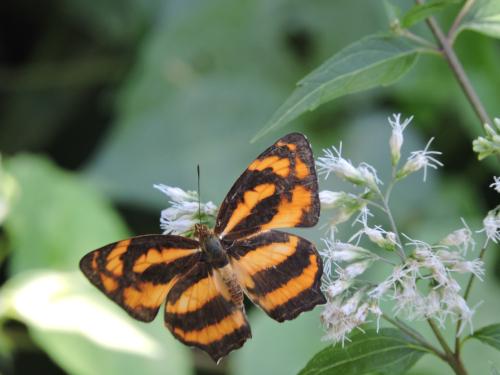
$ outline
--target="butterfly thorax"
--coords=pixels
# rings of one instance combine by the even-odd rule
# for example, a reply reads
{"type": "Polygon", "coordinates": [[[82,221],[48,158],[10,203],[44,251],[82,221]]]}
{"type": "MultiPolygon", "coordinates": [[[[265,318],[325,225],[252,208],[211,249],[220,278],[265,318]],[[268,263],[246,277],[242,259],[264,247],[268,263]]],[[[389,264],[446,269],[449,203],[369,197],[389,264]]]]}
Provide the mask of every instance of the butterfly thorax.
{"type": "Polygon", "coordinates": [[[243,306],[243,292],[239,284],[229,261],[227,253],[217,235],[205,225],[197,224],[195,227],[195,236],[197,236],[208,263],[212,265],[220,277],[230,295],[232,302],[239,306],[243,306]]]}

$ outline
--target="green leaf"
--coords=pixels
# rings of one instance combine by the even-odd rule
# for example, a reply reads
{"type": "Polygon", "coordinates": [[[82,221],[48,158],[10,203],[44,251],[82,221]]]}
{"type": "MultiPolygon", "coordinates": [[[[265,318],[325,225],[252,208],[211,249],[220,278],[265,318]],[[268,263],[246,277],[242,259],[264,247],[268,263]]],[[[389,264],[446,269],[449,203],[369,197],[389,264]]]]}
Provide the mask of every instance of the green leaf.
{"type": "Polygon", "coordinates": [[[330,374],[355,375],[370,374],[374,373],[388,375],[403,374],[417,362],[426,351],[414,341],[396,329],[384,328],[377,333],[375,329],[370,329],[363,333],[359,332],[352,337],[352,341],[343,347],[339,345],[328,347],[316,354],[299,374],[303,375],[330,374]]]}
{"type": "Polygon", "coordinates": [[[436,13],[441,11],[450,5],[460,2],[456,0],[434,0],[423,4],[419,4],[415,5],[402,17],[401,24],[403,28],[408,28],[421,21],[427,18],[436,13]]]}
{"type": "Polygon", "coordinates": [[[307,111],[311,111],[326,102],[342,96],[380,86],[388,85],[397,81],[411,68],[420,52],[423,52],[417,46],[400,37],[380,35],[365,38],[345,48],[328,60],[298,83],[298,87],[273,116],[264,128],[252,140],[259,138],[270,131],[286,124],[307,111]]]}
{"type": "Polygon", "coordinates": [[[48,270],[25,272],[17,275],[4,286],[0,295],[2,301],[0,317],[20,320],[27,326],[31,337],[55,362],[69,374],[107,374],[112,375],[135,374],[152,375],[156,374],[175,375],[187,375],[192,373],[189,350],[175,339],[163,326],[162,319],[157,319],[156,323],[147,325],[133,319],[99,292],[79,273],[57,272],[48,270]]]}
{"type": "Polygon", "coordinates": [[[474,332],[474,333],[471,337],[479,340],[486,344],[490,345],[500,351],[500,323],[493,324],[482,328],[474,332]]]}
{"type": "Polygon", "coordinates": [[[78,268],[79,259],[86,253],[107,243],[121,239],[128,235],[125,225],[106,200],[96,191],[75,175],[61,170],[45,158],[27,155],[20,155],[9,160],[6,167],[10,174],[17,180],[18,186],[17,200],[13,204],[11,212],[5,223],[5,229],[9,239],[10,247],[9,272],[15,274],[24,270],[46,268],[65,270],[74,270],[78,268]]]}
{"type": "Polygon", "coordinates": [[[460,32],[464,30],[471,30],[496,38],[500,38],[500,1],[496,0],[476,0],[472,7],[464,18],[458,30],[460,32]]]}

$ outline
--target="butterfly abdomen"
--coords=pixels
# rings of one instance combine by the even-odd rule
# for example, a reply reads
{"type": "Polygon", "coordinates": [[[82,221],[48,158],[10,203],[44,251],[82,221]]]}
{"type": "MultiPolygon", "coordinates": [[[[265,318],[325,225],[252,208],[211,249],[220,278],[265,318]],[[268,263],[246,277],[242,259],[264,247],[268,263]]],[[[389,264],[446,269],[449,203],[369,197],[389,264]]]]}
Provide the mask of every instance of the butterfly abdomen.
{"type": "Polygon", "coordinates": [[[229,264],[217,270],[221,276],[222,280],[230,293],[232,302],[237,306],[240,307],[243,305],[243,300],[244,298],[243,291],[239,284],[231,266],[229,264]]]}

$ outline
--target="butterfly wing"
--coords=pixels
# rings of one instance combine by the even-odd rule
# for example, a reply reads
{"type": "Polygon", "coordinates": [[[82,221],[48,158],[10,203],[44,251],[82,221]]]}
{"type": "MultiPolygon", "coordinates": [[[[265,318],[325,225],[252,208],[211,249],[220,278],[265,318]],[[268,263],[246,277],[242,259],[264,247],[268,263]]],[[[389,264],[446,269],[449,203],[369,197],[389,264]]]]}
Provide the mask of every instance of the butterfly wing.
{"type": "Polygon", "coordinates": [[[110,244],[89,253],[80,260],[80,268],[86,277],[107,296],[121,306],[133,317],[139,320],[148,322],[153,320],[166,296],[179,277],[193,267],[201,257],[201,253],[198,242],[184,237],[168,235],[144,235],[110,244]]]}
{"type": "Polygon", "coordinates": [[[314,226],[318,221],[320,208],[317,177],[314,166],[314,161],[310,145],[304,135],[297,133],[292,133],[280,139],[261,154],[237,180],[221,205],[214,232],[225,239],[235,239],[244,237],[257,232],[275,228],[298,227],[307,227],[314,226]]]}
{"type": "Polygon", "coordinates": [[[229,352],[242,346],[247,339],[251,337],[250,327],[247,321],[243,306],[237,306],[231,299],[231,295],[218,270],[205,261],[200,261],[188,273],[181,277],[168,294],[165,309],[165,324],[177,339],[188,345],[197,347],[205,351],[216,361],[228,354],[229,352]]]}
{"type": "Polygon", "coordinates": [[[270,230],[247,238],[226,243],[228,253],[234,271],[239,282],[243,287],[248,297],[259,306],[272,318],[280,322],[293,319],[302,312],[310,310],[315,306],[327,302],[320,289],[322,272],[322,261],[313,244],[298,236],[274,230],[270,230]]]}

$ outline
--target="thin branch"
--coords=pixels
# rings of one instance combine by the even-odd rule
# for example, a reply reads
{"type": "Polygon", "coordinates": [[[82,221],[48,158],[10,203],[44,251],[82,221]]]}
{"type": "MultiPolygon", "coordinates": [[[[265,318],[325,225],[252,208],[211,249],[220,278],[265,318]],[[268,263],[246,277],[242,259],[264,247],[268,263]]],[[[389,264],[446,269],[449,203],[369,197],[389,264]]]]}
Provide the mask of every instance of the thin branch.
{"type": "MultiPolygon", "coordinates": [[[[462,318],[457,321],[456,327],[455,350],[455,356],[458,358],[460,355],[460,351],[461,347],[460,342],[460,338],[458,334],[462,328],[463,322],[462,318]]],[[[471,291],[472,286],[475,279],[476,278],[474,273],[472,273],[469,278],[464,294],[464,299],[466,302],[468,298],[471,291]]],[[[486,243],[481,250],[479,255],[479,259],[482,260],[485,254],[485,252],[487,247],[487,243],[486,243]]]]}
{"type": "Polygon", "coordinates": [[[413,330],[413,329],[403,322],[397,319],[394,319],[385,314],[381,317],[417,341],[421,345],[440,358],[444,361],[447,361],[447,355],[441,351],[437,348],[431,344],[422,336],[417,332],[413,330]]]}
{"type": "Polygon", "coordinates": [[[406,254],[404,253],[403,246],[396,224],[388,204],[389,197],[395,182],[394,177],[388,187],[385,196],[377,187],[377,194],[379,195],[383,205],[385,213],[387,214],[392,230],[395,234],[396,238],[398,253],[403,262],[406,258],[406,254]]]}
{"type": "Polygon", "coordinates": [[[433,51],[439,53],[439,49],[436,45],[424,38],[412,32],[407,29],[402,29],[398,31],[399,34],[427,48],[429,48],[433,51]]]}
{"type": "MultiPolygon", "coordinates": [[[[444,34],[434,18],[435,17],[430,17],[425,20],[442,49],[444,56],[456,78],[463,90],[466,96],[480,120],[482,126],[486,123],[491,124],[492,122],[478,96],[455,53],[448,39],[444,34]]],[[[424,5],[424,0],[415,0],[417,4],[424,5]]]]}
{"type": "Polygon", "coordinates": [[[457,35],[458,28],[461,22],[464,17],[468,12],[475,1],[476,0],[466,0],[463,6],[454,21],[448,33],[448,37],[447,37],[450,44],[451,45],[453,45],[457,35]]]}
{"type": "Polygon", "coordinates": [[[441,333],[439,329],[431,318],[427,318],[427,321],[437,339],[447,355],[453,357],[453,352],[449,346],[441,333]]]}

